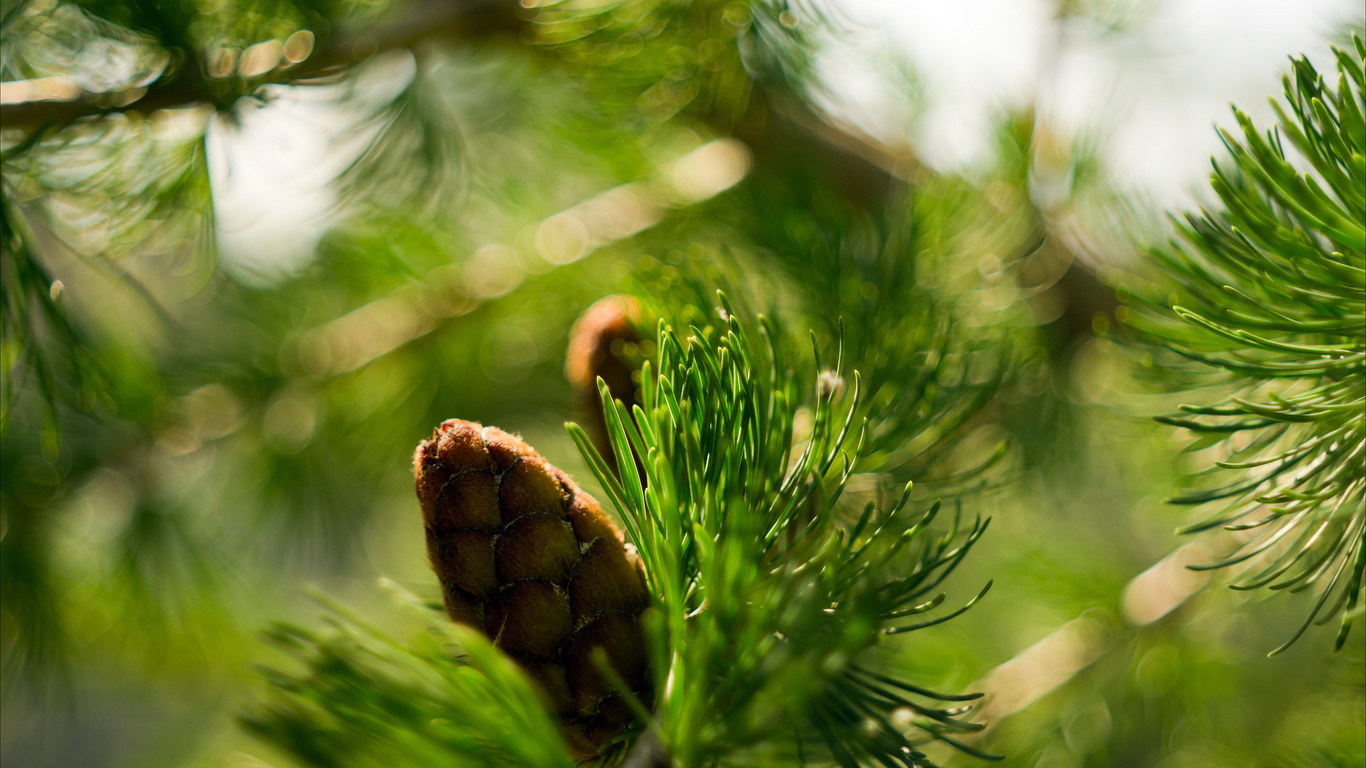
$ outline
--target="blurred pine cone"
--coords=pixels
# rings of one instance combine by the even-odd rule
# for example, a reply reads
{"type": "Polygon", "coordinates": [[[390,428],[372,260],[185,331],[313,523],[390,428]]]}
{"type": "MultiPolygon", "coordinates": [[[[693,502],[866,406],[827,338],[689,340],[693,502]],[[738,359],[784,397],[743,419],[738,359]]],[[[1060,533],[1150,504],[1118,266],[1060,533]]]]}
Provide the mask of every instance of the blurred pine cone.
{"type": "Polygon", "coordinates": [[[599,671],[591,656],[599,647],[630,691],[644,698],[646,683],[646,651],[637,616],[649,603],[642,563],[598,503],[518,437],[492,427],[455,419],[444,421],[415,451],[416,492],[422,508],[429,559],[441,583],[449,618],[484,632],[540,685],[552,706],[566,721],[572,747],[589,754],[634,718],[620,693],[599,671]]]}
{"type": "MultiPolygon", "coordinates": [[[[618,468],[608,434],[597,383],[599,376],[605,382],[612,397],[621,402],[629,409],[640,403],[637,373],[641,367],[637,348],[642,340],[636,329],[641,315],[640,303],[632,297],[624,295],[612,295],[597,301],[581,314],[570,331],[570,342],[566,357],[565,373],[577,397],[587,433],[597,449],[615,474],[618,468]]],[[[644,478],[644,468],[639,457],[635,457],[639,474],[644,478]]]]}

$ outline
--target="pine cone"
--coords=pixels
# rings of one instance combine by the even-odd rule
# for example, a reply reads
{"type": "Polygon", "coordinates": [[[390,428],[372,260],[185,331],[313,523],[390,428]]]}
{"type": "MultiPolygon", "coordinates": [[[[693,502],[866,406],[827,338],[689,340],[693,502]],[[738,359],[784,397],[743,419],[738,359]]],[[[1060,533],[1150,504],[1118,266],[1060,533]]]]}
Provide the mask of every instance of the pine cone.
{"type": "MultiPolygon", "coordinates": [[[[640,361],[624,351],[643,341],[636,329],[641,313],[640,303],[630,296],[612,295],[597,301],[580,315],[570,332],[570,343],[566,356],[565,373],[578,398],[586,430],[597,449],[613,472],[617,472],[617,465],[602,411],[602,404],[597,382],[599,376],[604,380],[613,399],[622,402],[628,409],[640,403],[637,373],[640,369],[640,361]]],[[[637,471],[644,477],[644,467],[637,455],[637,471]]]]}
{"type": "Polygon", "coordinates": [[[646,652],[637,616],[649,603],[642,563],[598,503],[519,438],[495,428],[454,419],[443,422],[415,451],[416,492],[422,508],[429,559],[440,581],[449,618],[484,632],[535,680],[568,727],[572,744],[581,752],[591,752],[633,718],[621,695],[597,669],[591,655],[601,647],[615,672],[643,699],[646,686],[646,652]],[[585,737],[591,745],[573,743],[585,737]]]}

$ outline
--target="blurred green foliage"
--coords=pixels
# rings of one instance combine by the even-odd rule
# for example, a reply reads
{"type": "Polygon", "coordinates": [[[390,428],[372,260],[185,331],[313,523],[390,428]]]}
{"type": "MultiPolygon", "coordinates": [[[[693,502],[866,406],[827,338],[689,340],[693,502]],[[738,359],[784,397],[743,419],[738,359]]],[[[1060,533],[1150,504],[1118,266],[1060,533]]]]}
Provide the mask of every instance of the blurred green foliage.
{"type": "Polygon", "coordinates": [[[425,618],[425,626],[412,645],[405,645],[336,604],[329,606],[331,631],[326,639],[298,626],[278,625],[268,635],[271,641],[308,658],[306,677],[271,671],[267,678],[278,698],[245,717],[244,726],[265,740],[288,745],[299,760],[309,766],[434,766],[467,765],[559,768],[573,764],[550,716],[544,711],[533,686],[510,660],[477,631],[450,622],[442,612],[431,610],[409,593],[399,592],[407,605],[425,618]]]}

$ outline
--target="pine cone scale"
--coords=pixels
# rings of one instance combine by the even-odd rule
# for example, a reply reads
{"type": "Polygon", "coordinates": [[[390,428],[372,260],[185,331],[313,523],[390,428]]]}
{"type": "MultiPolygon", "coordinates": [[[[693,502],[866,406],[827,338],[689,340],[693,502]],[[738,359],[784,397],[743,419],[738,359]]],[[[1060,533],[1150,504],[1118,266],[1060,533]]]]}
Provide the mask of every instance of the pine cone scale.
{"type": "Polygon", "coordinates": [[[433,537],[428,539],[429,558],[432,563],[439,563],[442,571],[447,574],[451,583],[476,599],[487,599],[497,591],[499,583],[495,567],[495,540],[492,534],[476,529],[466,529],[448,532],[439,538],[433,537]]]}
{"type": "Polygon", "coordinates": [[[572,616],[562,590],[551,582],[543,580],[525,580],[504,586],[488,605],[486,616],[487,631],[498,646],[508,652],[549,660],[558,658],[560,647],[572,631],[572,616]]]}
{"type": "Polygon", "coordinates": [[[600,538],[589,545],[579,560],[569,583],[569,592],[576,625],[580,626],[606,612],[617,611],[634,615],[644,608],[644,596],[637,588],[639,575],[624,549],[612,539],[600,538]]]}
{"type": "Polygon", "coordinates": [[[497,577],[503,584],[525,579],[541,579],[564,585],[568,579],[570,568],[580,557],[579,544],[569,523],[556,516],[539,514],[520,516],[508,524],[497,544],[497,577]]]}
{"type": "Polygon", "coordinates": [[[479,471],[467,471],[450,478],[441,489],[436,498],[430,525],[439,533],[444,534],[460,530],[475,529],[493,533],[503,525],[499,508],[498,484],[491,473],[479,471]]]}
{"type": "Polygon", "coordinates": [[[593,652],[601,648],[613,670],[630,686],[637,689],[643,682],[645,659],[643,640],[635,616],[624,613],[605,613],[575,633],[567,645],[564,656],[566,670],[576,709],[581,715],[590,715],[596,712],[604,699],[615,694],[616,688],[599,669],[593,659],[593,652]]]}

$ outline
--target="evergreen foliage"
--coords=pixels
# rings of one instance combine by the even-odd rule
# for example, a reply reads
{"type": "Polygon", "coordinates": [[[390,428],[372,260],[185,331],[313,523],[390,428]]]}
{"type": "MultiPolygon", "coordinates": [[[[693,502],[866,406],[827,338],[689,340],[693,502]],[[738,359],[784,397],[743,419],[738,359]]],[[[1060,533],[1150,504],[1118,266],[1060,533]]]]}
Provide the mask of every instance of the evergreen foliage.
{"type": "Polygon", "coordinates": [[[979,191],[958,180],[923,178],[915,186],[895,187],[884,210],[864,208],[815,193],[805,200],[798,191],[813,182],[790,177],[760,180],[740,191],[750,196],[736,227],[788,280],[794,304],[822,339],[843,339],[850,367],[861,372],[865,394],[857,406],[869,425],[858,471],[883,473],[900,480],[935,480],[938,493],[972,480],[1005,452],[1002,445],[993,457],[976,457],[984,465],[952,468],[948,458],[982,410],[1012,391],[1018,367],[1037,354],[1038,333],[1017,297],[1013,269],[1030,249],[1023,215],[994,208],[979,191]],[[1004,273],[984,280],[977,260],[995,258],[1004,255],[1004,273]]]}
{"type": "MultiPolygon", "coordinates": [[[[947,529],[932,529],[941,504],[913,513],[909,483],[901,493],[880,493],[859,508],[840,503],[843,489],[862,453],[866,425],[854,432],[861,394],[857,372],[847,390],[839,380],[842,354],[832,368],[812,367],[800,380],[787,365],[780,343],[786,336],[778,322],[737,309],[720,293],[720,305],[704,327],[691,326],[683,337],[661,320],[655,361],[642,370],[642,405],[631,412],[604,392],[605,413],[618,465],[614,474],[576,424],[569,429],[640,551],[655,606],[640,617],[650,643],[656,702],[630,699],[655,742],[647,742],[681,765],[832,763],[851,768],[871,760],[884,765],[933,766],[917,746],[933,738],[980,757],[991,757],[959,739],[985,727],[964,719],[978,695],[940,694],[881,671],[874,646],[906,642],[896,636],[937,625],[964,612],[987,590],[960,608],[924,619],[946,600],[938,588],[987,529],[982,519],[961,527],[958,512],[947,529]],[[645,476],[640,476],[632,453],[642,456],[645,476]]],[[[312,673],[274,684],[273,703],[248,719],[252,728],[310,765],[331,765],[322,755],[350,754],[348,730],[293,714],[310,706],[336,707],[338,699],[354,699],[373,718],[385,708],[377,705],[407,683],[368,670],[369,644],[353,644],[344,634],[323,640],[294,631],[312,673]],[[333,691],[343,670],[351,692],[333,691]]],[[[443,743],[454,759],[482,757],[486,743],[451,739],[443,743]]],[[[484,695],[477,704],[491,711],[524,709],[528,702],[484,695]]],[[[390,644],[388,654],[414,654],[426,664],[462,664],[390,644]]],[[[488,646],[480,639],[467,651],[476,661],[488,646]]],[[[604,760],[619,761],[623,751],[608,748],[604,760]]]]}
{"type": "Polygon", "coordinates": [[[762,316],[751,320],[718,294],[721,305],[706,326],[692,325],[684,336],[662,321],[658,337],[658,379],[648,362],[642,374],[642,404],[631,413],[603,393],[620,482],[577,426],[570,429],[639,548],[659,613],[646,615],[658,696],[653,715],[663,746],[681,765],[834,762],[850,768],[870,759],[885,765],[929,765],[899,717],[923,734],[980,755],[954,738],[983,727],[960,719],[970,708],[941,706],[937,701],[969,701],[976,697],[936,694],[868,668],[867,651],[881,638],[945,622],[968,607],[926,621],[912,618],[937,608],[946,595],[934,592],[986,529],[979,518],[960,540],[958,520],[938,539],[928,529],[941,504],[917,515],[909,510],[910,484],[897,500],[868,501],[856,519],[837,502],[862,451],[867,422],[852,435],[861,392],[857,371],[847,391],[836,383],[842,371],[842,349],[833,368],[808,370],[805,396],[779,350],[782,329],[762,316]],[[799,408],[811,409],[810,434],[793,435],[799,408]],[[644,458],[645,478],[638,475],[631,451],[644,458]]]}
{"type": "Polygon", "coordinates": [[[1352,50],[1334,49],[1339,78],[1334,90],[1304,57],[1293,62],[1293,76],[1285,77],[1285,107],[1272,101],[1281,125],[1263,135],[1244,113],[1234,110],[1243,138],[1221,132],[1232,164],[1215,164],[1212,186],[1224,207],[1176,222],[1181,241],[1154,254],[1176,288],[1165,303],[1136,300],[1132,327],[1191,361],[1199,388],[1223,395],[1217,403],[1181,406],[1180,413],[1158,420],[1191,431],[1197,438],[1186,450],[1217,449],[1213,465],[1197,474],[1202,487],[1171,500],[1175,504],[1217,506],[1209,518],[1181,530],[1190,533],[1222,528],[1244,538],[1228,557],[1198,568],[1221,568],[1247,563],[1231,587],[1318,593],[1307,619],[1273,655],[1287,648],[1311,625],[1342,617],[1335,645],[1341,649],[1360,610],[1366,571],[1366,158],[1366,45],[1356,36],[1352,50]]]}
{"type": "Polygon", "coordinates": [[[335,603],[319,597],[328,608],[328,630],[322,634],[293,625],[279,624],[269,632],[269,639],[301,663],[301,674],[266,670],[272,697],[242,718],[245,728],[288,751],[303,765],[327,768],[338,766],[490,766],[560,768],[573,765],[551,717],[545,712],[531,682],[477,630],[451,623],[439,609],[424,605],[414,596],[391,584],[396,595],[423,620],[423,631],[408,645],[335,603]]]}
{"type": "MultiPolygon", "coordinates": [[[[816,51],[841,23],[826,3],[776,0],[383,3],[366,0],[0,0],[0,80],[74,83],[81,98],[6,102],[0,144],[0,672],[8,727],[13,712],[74,745],[48,697],[64,681],[110,730],[131,733],[145,703],[218,696],[202,723],[156,728],[157,740],[195,744],[165,761],[132,738],[99,748],[106,763],[235,764],[235,749],[308,766],[574,765],[535,683],[482,635],[451,623],[429,591],[406,457],[429,425],[455,415],[517,430],[616,511],[645,562],[654,602],[639,619],[651,646],[653,690],[632,701],[637,720],[593,758],[600,765],[933,765],[995,758],[1022,765],[1162,761],[1285,764],[1271,743],[1347,765],[1361,755],[1359,655],[1281,657],[1273,667],[1239,664],[1239,649],[1264,638],[1231,638],[1218,603],[1141,627],[1122,623],[1115,603],[1123,585],[1169,551],[1171,540],[1124,513],[1173,477],[1162,428],[1123,420],[1080,389],[1097,384],[1092,317],[1112,296],[1056,308],[1060,238],[1046,209],[1096,181],[1094,157],[1068,157],[1040,114],[1024,108],[1000,126],[1002,163],[982,179],[934,173],[822,115],[816,51]],[[329,229],[304,266],[269,276],[224,266],[209,149],[274,101],[327,103],[356,159],[330,181],[329,229]],[[617,461],[610,467],[577,427],[558,429],[576,402],[560,375],[566,331],[585,305],[622,289],[637,295],[653,322],[621,358],[642,362],[640,407],[603,409],[617,461]],[[1022,663],[1077,618],[1103,638],[1033,671],[1057,692],[997,726],[972,691],[993,691],[992,665],[1022,663]],[[744,154],[742,181],[709,199],[678,195],[676,160],[716,139],[744,154]],[[380,572],[415,586],[399,615],[324,597],[324,628],[310,629],[291,598],[302,575],[358,605],[380,572]],[[584,202],[625,199],[623,233],[543,250],[548,224],[601,213],[584,202]],[[276,616],[270,665],[246,683],[254,629],[276,616]],[[205,736],[250,694],[233,736],[205,736]],[[1067,182],[1039,182],[1039,153],[1067,172],[1067,182]],[[1048,469],[1026,463],[1058,448],[1048,469]]],[[[1296,61],[1278,131],[1261,135],[1244,116],[1214,179],[1223,207],[1178,222],[1181,241],[1155,253],[1168,301],[1131,295],[1128,320],[1196,403],[1163,421],[1196,432],[1191,449],[1215,461],[1179,503],[1218,507],[1190,532],[1225,527],[1248,539],[1220,565],[1252,564],[1237,587],[1318,591],[1307,625],[1341,616],[1340,648],[1362,608],[1366,298],[1363,294],[1363,44],[1338,54],[1337,89],[1296,61]]],[[[1083,260],[1061,253],[1068,276],[1086,273],[1083,260]]],[[[1061,5],[1059,23],[1095,10],[1061,5]]]]}

